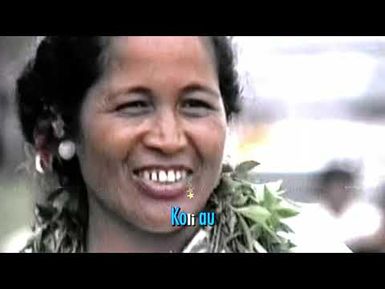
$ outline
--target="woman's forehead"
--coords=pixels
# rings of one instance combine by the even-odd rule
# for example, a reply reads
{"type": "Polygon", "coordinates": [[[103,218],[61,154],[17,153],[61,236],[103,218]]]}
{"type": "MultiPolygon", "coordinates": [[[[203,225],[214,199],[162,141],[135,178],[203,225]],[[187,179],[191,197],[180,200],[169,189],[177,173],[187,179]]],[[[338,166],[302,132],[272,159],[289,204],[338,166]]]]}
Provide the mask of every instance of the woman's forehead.
{"type": "Polygon", "coordinates": [[[158,89],[167,90],[167,94],[183,89],[188,86],[197,85],[209,87],[220,94],[219,90],[218,75],[214,59],[211,55],[210,51],[212,50],[208,39],[203,37],[144,37],[133,36],[129,37],[111,37],[108,41],[108,46],[104,53],[103,66],[103,75],[94,86],[90,93],[95,93],[99,95],[112,95],[113,92],[126,90],[133,87],[150,87],[153,89],[158,89]],[[101,89],[104,93],[99,93],[101,89]]]}
{"type": "Polygon", "coordinates": [[[168,37],[160,36],[128,36],[124,37],[113,37],[111,42],[109,54],[110,54],[110,58],[114,63],[125,64],[130,62],[167,61],[177,61],[190,60],[203,63],[214,63],[211,53],[212,49],[206,37],[189,36],[185,37],[179,36],[168,37]]]}

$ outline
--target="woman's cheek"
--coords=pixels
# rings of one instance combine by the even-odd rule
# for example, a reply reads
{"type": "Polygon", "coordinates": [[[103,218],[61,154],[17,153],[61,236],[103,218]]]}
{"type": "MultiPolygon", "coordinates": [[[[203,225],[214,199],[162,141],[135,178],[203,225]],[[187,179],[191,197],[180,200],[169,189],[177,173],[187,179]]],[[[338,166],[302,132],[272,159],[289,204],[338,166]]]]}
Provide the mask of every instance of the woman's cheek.
{"type": "Polygon", "coordinates": [[[130,148],[134,140],[132,136],[132,129],[126,125],[124,125],[118,121],[106,120],[101,119],[98,121],[98,125],[90,129],[89,134],[89,145],[93,146],[95,151],[104,156],[108,158],[117,160],[125,157],[127,152],[130,148]]]}
{"type": "Polygon", "coordinates": [[[224,147],[226,131],[226,123],[219,119],[211,119],[213,120],[195,124],[191,129],[193,137],[196,141],[195,142],[199,148],[200,152],[205,152],[205,155],[214,156],[222,155],[222,151],[224,147]]]}

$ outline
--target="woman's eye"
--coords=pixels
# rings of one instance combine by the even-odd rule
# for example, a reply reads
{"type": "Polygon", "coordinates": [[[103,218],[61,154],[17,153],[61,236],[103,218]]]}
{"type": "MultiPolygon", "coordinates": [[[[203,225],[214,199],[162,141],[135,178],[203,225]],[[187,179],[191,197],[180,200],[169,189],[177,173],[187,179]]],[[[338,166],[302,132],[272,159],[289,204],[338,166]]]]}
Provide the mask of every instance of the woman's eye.
{"type": "Polygon", "coordinates": [[[145,101],[133,101],[121,105],[117,107],[117,111],[121,113],[132,115],[139,115],[144,114],[151,111],[152,108],[150,103],[149,103],[145,101]]]}
{"type": "Polygon", "coordinates": [[[204,101],[195,99],[191,99],[185,101],[182,107],[182,110],[186,113],[193,116],[204,116],[212,110],[213,110],[213,107],[211,105],[204,101]]]}

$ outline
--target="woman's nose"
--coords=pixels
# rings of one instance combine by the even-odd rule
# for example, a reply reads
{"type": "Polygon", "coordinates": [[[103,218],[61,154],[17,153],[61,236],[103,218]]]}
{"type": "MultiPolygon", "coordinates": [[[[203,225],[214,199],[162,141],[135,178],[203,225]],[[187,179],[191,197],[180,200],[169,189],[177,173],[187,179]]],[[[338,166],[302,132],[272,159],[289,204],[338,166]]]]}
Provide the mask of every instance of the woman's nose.
{"type": "Polygon", "coordinates": [[[187,141],[181,120],[177,118],[176,114],[173,111],[165,112],[164,111],[155,118],[149,131],[144,138],[144,142],[146,146],[151,148],[156,149],[166,154],[172,154],[180,151],[184,149],[187,145],[187,141]]]}

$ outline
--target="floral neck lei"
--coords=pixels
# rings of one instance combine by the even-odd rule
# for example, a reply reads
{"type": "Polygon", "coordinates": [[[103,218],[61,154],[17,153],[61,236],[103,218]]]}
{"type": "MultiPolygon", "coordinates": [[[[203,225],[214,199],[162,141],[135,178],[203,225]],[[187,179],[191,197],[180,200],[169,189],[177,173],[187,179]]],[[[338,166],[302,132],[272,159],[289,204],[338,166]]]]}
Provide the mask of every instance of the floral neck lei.
{"type": "Polygon", "coordinates": [[[295,205],[286,200],[281,196],[284,192],[281,188],[281,181],[264,184],[259,184],[252,180],[249,172],[259,164],[253,161],[249,161],[239,164],[234,170],[230,167],[226,167],[221,178],[221,182],[210,199],[208,204],[208,208],[215,211],[217,215],[217,221],[216,225],[208,229],[201,229],[184,249],[184,253],[203,252],[209,253],[230,252],[240,253],[253,252],[265,253],[268,252],[289,252],[295,245],[285,236],[289,233],[294,232],[281,220],[298,215],[295,205]]]}
{"type": "MultiPolygon", "coordinates": [[[[234,170],[229,166],[224,166],[220,183],[208,201],[207,209],[216,212],[217,218],[217,224],[210,228],[200,229],[183,251],[187,253],[198,252],[288,252],[295,246],[285,235],[293,231],[281,220],[298,214],[294,204],[290,203],[281,196],[284,192],[281,188],[281,181],[264,184],[260,184],[254,181],[249,173],[259,163],[252,161],[248,161],[237,165],[234,170]]],[[[84,227],[81,221],[81,211],[78,199],[72,197],[64,188],[57,190],[50,195],[48,204],[44,206],[37,205],[36,222],[33,229],[34,233],[22,252],[84,252],[84,227]]]]}

